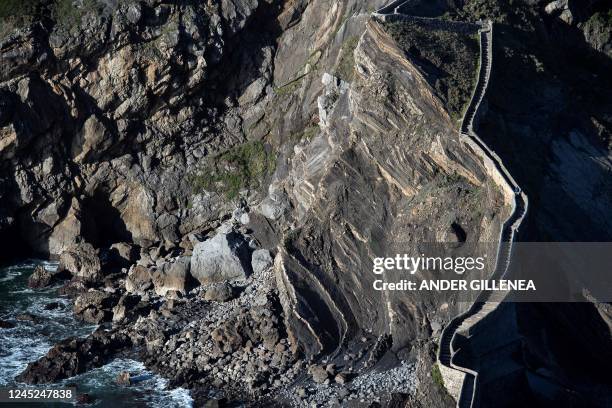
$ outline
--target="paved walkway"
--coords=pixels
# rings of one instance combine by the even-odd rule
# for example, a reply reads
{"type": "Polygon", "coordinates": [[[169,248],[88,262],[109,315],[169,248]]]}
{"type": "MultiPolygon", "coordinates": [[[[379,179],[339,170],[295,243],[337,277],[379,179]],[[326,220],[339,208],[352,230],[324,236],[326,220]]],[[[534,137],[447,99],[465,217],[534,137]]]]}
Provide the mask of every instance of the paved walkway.
{"type": "MultiPolygon", "coordinates": [[[[466,143],[473,145],[483,158],[489,159],[493,163],[495,170],[513,194],[512,212],[502,226],[496,260],[496,267],[489,279],[499,279],[504,278],[509,268],[515,236],[527,212],[528,198],[515,181],[497,154],[482,141],[474,131],[474,125],[478,118],[479,109],[488,87],[492,65],[492,50],[493,28],[491,21],[480,23],[480,67],[477,84],[461,124],[460,133],[466,143]]],[[[442,332],[439,346],[438,359],[447,387],[457,400],[457,407],[476,407],[477,403],[478,372],[456,363],[457,352],[456,345],[457,334],[468,332],[478,322],[485,318],[496,309],[507,293],[483,291],[467,311],[455,317],[442,332]],[[461,384],[459,390],[452,390],[452,384],[457,382],[461,384]]],[[[399,11],[402,5],[411,1],[397,0],[372,13],[374,17],[384,21],[410,19],[415,17],[403,15],[399,11]]]]}

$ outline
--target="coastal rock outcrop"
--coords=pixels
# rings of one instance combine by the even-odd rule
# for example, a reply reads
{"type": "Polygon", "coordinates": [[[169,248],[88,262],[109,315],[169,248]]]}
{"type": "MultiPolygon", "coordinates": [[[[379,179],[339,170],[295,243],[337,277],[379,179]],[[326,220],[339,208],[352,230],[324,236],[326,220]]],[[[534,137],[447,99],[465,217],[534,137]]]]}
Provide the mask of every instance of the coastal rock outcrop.
{"type": "Polygon", "coordinates": [[[52,272],[48,270],[44,266],[40,265],[35,268],[33,273],[28,278],[28,286],[31,288],[42,288],[54,285],[71,278],[71,275],[68,271],[62,270],[52,272]]]}
{"type": "Polygon", "coordinates": [[[112,309],[116,304],[118,299],[116,295],[111,293],[98,290],[91,290],[86,292],[85,292],[76,297],[73,308],[76,316],[87,322],[98,324],[112,319],[113,315],[112,309]]]}
{"type": "Polygon", "coordinates": [[[190,267],[191,275],[202,284],[220,282],[227,280],[244,279],[251,273],[251,250],[248,244],[238,232],[232,231],[227,233],[219,232],[214,237],[199,243],[194,246],[190,267]]]}
{"type": "Polygon", "coordinates": [[[85,339],[69,338],[58,343],[42,358],[31,364],[17,377],[17,381],[29,384],[44,384],[55,383],[63,379],[77,375],[104,364],[119,351],[129,346],[130,342],[126,336],[119,334],[108,334],[103,331],[96,331],[85,339]]]}
{"type": "Polygon", "coordinates": [[[153,287],[153,285],[151,273],[147,267],[140,265],[135,265],[130,268],[125,283],[125,287],[126,291],[133,293],[142,293],[153,287]]]}
{"type": "Polygon", "coordinates": [[[32,274],[28,279],[28,286],[31,288],[40,288],[48,286],[53,283],[53,274],[42,266],[37,266],[32,274]]]}
{"type": "Polygon", "coordinates": [[[71,247],[60,254],[60,263],[59,270],[68,270],[73,276],[87,280],[95,280],[100,278],[102,269],[99,254],[99,250],[95,249],[92,244],[84,242],[71,247]]]}

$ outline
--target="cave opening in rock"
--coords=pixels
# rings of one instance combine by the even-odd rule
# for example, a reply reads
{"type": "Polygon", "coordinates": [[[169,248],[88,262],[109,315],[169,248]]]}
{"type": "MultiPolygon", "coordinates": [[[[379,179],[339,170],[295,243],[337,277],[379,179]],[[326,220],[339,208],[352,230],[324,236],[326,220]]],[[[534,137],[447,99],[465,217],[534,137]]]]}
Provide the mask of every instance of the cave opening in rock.
{"type": "Polygon", "coordinates": [[[92,220],[95,227],[91,233],[85,239],[97,247],[108,247],[114,243],[121,242],[132,242],[132,236],[122,218],[119,210],[113,206],[108,196],[103,193],[97,193],[92,196],[88,197],[83,200],[83,212],[92,220]]]}

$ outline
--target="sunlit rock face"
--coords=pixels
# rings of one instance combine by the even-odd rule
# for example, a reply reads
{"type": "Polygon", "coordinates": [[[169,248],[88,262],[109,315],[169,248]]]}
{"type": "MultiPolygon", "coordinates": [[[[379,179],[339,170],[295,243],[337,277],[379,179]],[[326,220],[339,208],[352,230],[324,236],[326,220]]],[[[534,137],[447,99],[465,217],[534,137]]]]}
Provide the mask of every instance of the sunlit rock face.
{"type": "Polygon", "coordinates": [[[370,22],[355,51],[355,75],[352,83],[339,85],[327,78],[318,116],[326,118],[320,132],[308,143],[302,145],[289,173],[290,196],[297,211],[296,229],[291,232],[280,249],[281,258],[277,262],[277,279],[287,307],[293,312],[288,321],[304,349],[313,354],[346,346],[357,337],[367,333],[379,338],[390,334],[386,346],[398,350],[431,334],[430,320],[439,322],[457,310],[442,302],[403,292],[380,292],[373,289],[372,261],[375,256],[390,256],[393,249],[416,254],[416,244],[426,242],[473,242],[495,240],[511,199],[494,181],[493,171],[485,166],[471,149],[461,143],[457,129],[435,92],[412,61],[405,57],[377,22],[370,22]]]}

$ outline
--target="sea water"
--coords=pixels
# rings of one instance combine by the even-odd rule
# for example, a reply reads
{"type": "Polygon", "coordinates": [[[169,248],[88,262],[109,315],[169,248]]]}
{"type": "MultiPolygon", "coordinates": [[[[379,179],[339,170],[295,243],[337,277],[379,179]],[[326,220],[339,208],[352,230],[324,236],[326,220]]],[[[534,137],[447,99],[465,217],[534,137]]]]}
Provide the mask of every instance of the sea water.
{"type": "MultiPolygon", "coordinates": [[[[42,265],[49,270],[56,270],[57,264],[50,262],[32,260],[6,267],[0,267],[0,319],[15,324],[14,328],[0,328],[0,387],[13,386],[25,386],[16,383],[14,378],[26,368],[27,364],[45,355],[54,343],[71,336],[84,337],[91,333],[97,326],[78,322],[73,316],[71,300],[56,293],[56,288],[38,289],[27,288],[27,280],[37,265],[42,265]],[[56,302],[60,305],[56,309],[46,310],[46,306],[56,302]],[[31,316],[32,320],[17,319],[24,314],[31,316]]],[[[191,407],[193,402],[187,390],[181,388],[169,389],[166,380],[146,370],[142,363],[129,359],[121,358],[112,361],[104,366],[55,384],[57,388],[67,384],[76,384],[79,394],[86,393],[95,398],[91,406],[106,407],[191,407]],[[115,383],[117,376],[121,371],[127,371],[143,380],[131,386],[122,386],[115,383]]]]}

